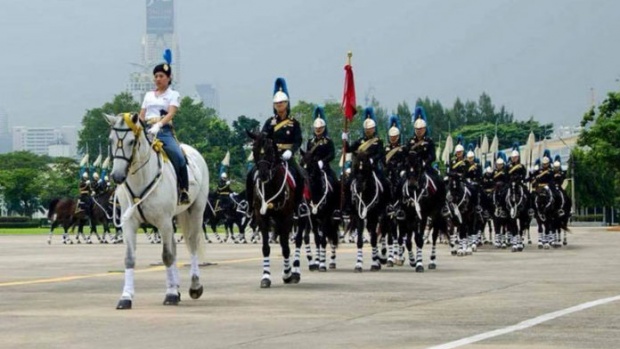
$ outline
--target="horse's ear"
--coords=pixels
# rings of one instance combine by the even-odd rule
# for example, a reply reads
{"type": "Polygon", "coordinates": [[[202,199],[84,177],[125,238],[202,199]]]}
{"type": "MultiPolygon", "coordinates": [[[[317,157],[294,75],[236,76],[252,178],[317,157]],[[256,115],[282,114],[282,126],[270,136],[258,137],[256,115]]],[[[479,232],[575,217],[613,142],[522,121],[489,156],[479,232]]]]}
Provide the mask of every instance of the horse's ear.
{"type": "Polygon", "coordinates": [[[107,123],[111,126],[112,126],[116,123],[117,119],[117,116],[104,113],[103,116],[107,123]]]}
{"type": "Polygon", "coordinates": [[[250,139],[255,140],[257,137],[258,136],[254,133],[246,129],[246,133],[250,139]]]}

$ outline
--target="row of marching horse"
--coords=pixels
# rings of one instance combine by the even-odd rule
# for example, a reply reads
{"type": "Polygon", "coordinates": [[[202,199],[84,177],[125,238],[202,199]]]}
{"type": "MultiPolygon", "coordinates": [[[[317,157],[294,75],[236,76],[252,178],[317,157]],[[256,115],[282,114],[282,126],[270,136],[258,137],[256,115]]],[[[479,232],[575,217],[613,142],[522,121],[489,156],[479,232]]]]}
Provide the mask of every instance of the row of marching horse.
{"type": "MultiPolygon", "coordinates": [[[[569,207],[561,207],[561,201],[553,199],[552,193],[547,190],[530,192],[524,185],[514,182],[490,192],[474,190],[465,182],[449,179],[438,180],[422,171],[420,176],[390,181],[390,187],[381,189],[391,191],[389,202],[383,199],[380,185],[376,176],[363,174],[363,167],[345,182],[352,189],[346,199],[353,201],[353,208],[338,222],[337,235],[322,231],[317,221],[312,219],[311,207],[319,207],[320,200],[326,201],[321,189],[313,191],[319,193],[304,200],[308,211],[296,218],[291,241],[295,242],[297,255],[303,243],[311,271],[336,267],[336,246],[338,242],[357,243],[359,249],[356,262],[356,270],[360,271],[363,263],[361,248],[365,242],[372,245],[372,270],[380,270],[382,265],[393,266],[407,262],[419,272],[423,271],[422,249],[425,243],[432,243],[432,248],[428,268],[436,269],[436,244],[438,240],[449,243],[452,254],[458,256],[472,255],[482,244],[490,244],[498,248],[509,248],[514,252],[522,251],[527,243],[531,244],[531,225],[537,231],[538,247],[544,249],[566,245],[566,225],[569,215],[561,216],[558,212],[570,212],[570,200],[566,199],[569,207]],[[328,241],[331,246],[331,262],[327,263],[326,249],[328,241]],[[313,255],[311,244],[312,239],[316,247],[313,255]]],[[[54,228],[63,227],[62,243],[122,243],[122,232],[113,222],[112,206],[113,190],[92,197],[89,210],[80,210],[77,199],[54,199],[48,208],[51,225],[48,243],[52,242],[54,228]],[[68,233],[77,227],[74,239],[68,233]],[[89,234],[84,233],[84,226],[91,228],[89,234]],[[97,225],[103,226],[102,235],[97,230],[97,225]]],[[[203,229],[206,242],[258,243],[261,238],[247,202],[245,192],[221,196],[211,192],[204,214],[203,229]],[[224,226],[225,234],[217,233],[218,226],[224,226]]],[[[144,235],[150,243],[161,243],[161,238],[157,229],[144,225],[144,235]]],[[[276,243],[279,237],[271,233],[268,242],[276,243]]],[[[313,171],[309,171],[312,186],[313,171]]],[[[318,188],[328,187],[319,183],[318,188]]]]}

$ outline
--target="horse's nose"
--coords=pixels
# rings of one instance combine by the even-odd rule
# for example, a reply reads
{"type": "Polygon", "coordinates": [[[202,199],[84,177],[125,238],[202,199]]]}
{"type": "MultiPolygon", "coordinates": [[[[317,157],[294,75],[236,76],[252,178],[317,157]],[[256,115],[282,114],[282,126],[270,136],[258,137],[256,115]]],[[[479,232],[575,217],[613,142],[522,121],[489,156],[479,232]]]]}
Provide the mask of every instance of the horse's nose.
{"type": "Polygon", "coordinates": [[[121,184],[123,183],[125,179],[125,175],[113,173],[111,176],[112,176],[113,181],[117,184],[121,184]]]}

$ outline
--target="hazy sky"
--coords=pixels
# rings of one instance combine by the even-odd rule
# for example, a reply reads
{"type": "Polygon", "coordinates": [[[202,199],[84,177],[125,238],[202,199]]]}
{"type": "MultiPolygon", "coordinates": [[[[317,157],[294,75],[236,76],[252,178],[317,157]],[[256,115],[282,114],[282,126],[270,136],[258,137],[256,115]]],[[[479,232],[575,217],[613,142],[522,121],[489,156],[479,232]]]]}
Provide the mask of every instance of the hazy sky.
{"type": "MultiPolygon", "coordinates": [[[[273,82],[277,76],[286,77],[293,103],[301,99],[320,103],[329,98],[341,99],[346,51],[352,50],[359,105],[364,103],[364,95],[369,92],[391,111],[402,101],[415,102],[416,98],[428,96],[450,106],[458,95],[464,99],[476,99],[485,90],[497,106],[504,105],[521,120],[533,115],[540,121],[561,124],[576,124],[590,104],[590,89],[594,88],[598,102],[607,91],[620,89],[620,46],[617,39],[620,32],[620,0],[459,0],[445,1],[389,0],[344,0],[232,1],[176,0],[176,27],[180,44],[182,71],[180,93],[192,96],[195,83],[213,83],[219,91],[221,114],[229,120],[243,114],[253,117],[266,116],[270,113],[273,82]]],[[[3,0],[0,16],[1,77],[0,106],[8,112],[11,126],[47,126],[79,124],[86,109],[98,107],[125,89],[132,66],[128,63],[140,61],[140,41],[145,32],[145,0],[3,0]]]]}

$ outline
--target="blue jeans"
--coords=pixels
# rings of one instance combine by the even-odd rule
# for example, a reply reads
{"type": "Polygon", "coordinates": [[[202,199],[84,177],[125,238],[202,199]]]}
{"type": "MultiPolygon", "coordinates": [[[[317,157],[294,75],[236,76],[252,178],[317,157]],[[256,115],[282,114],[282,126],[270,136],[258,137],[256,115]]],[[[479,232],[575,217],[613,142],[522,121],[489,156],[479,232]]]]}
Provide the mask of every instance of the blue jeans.
{"type": "Polygon", "coordinates": [[[163,148],[170,160],[173,165],[177,170],[186,165],[186,160],[182,152],[179,144],[175,138],[172,131],[171,127],[168,125],[164,125],[157,134],[157,138],[163,142],[163,148]]]}
{"type": "Polygon", "coordinates": [[[157,135],[157,138],[162,141],[164,150],[174,167],[178,179],[178,183],[181,190],[188,190],[188,176],[186,159],[181,149],[179,144],[174,136],[170,125],[164,125],[157,135]]]}

